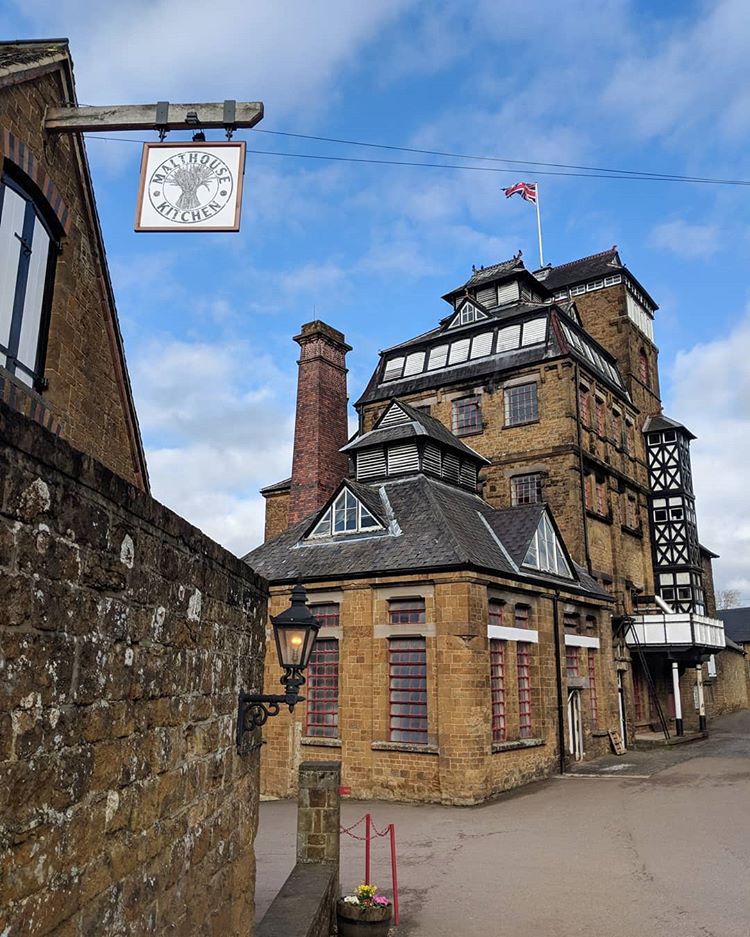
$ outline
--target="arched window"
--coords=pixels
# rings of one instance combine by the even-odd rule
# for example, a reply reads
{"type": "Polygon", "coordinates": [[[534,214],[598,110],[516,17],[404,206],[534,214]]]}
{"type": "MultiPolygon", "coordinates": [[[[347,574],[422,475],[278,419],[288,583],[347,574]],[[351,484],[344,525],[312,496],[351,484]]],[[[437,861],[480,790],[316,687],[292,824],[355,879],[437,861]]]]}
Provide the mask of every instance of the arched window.
{"type": "Polygon", "coordinates": [[[11,174],[5,169],[0,177],[0,365],[26,384],[40,389],[46,348],[50,300],[58,245],[49,222],[45,216],[41,198],[35,194],[36,189],[30,181],[26,184],[20,173],[11,174]]]}
{"type": "Polygon", "coordinates": [[[638,366],[639,370],[639,379],[646,387],[650,387],[650,380],[648,359],[645,351],[642,347],[639,352],[638,366]]]}

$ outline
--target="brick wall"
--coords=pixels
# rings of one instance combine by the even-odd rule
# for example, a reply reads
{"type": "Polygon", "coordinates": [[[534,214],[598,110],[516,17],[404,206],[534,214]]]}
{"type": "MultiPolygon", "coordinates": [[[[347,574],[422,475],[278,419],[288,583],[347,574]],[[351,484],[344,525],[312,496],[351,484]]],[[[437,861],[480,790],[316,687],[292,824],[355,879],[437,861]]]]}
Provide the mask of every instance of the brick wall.
{"type": "Polygon", "coordinates": [[[7,937],[26,935],[223,934],[247,937],[253,924],[254,842],[258,805],[258,750],[238,756],[234,744],[237,690],[261,687],[266,606],[265,585],[251,569],[149,497],[22,416],[0,404],[0,791],[0,931],[7,937]]]}
{"type": "MultiPolygon", "coordinates": [[[[46,106],[58,106],[70,97],[59,71],[0,89],[0,128],[7,158],[17,157],[21,144],[26,158],[30,152],[40,185],[46,176],[63,198],[68,211],[67,232],[62,239],[62,253],[57,261],[45,372],[50,385],[40,396],[61,426],[61,434],[77,448],[92,455],[121,476],[143,488],[146,482],[138,456],[134,418],[130,413],[126,385],[116,341],[116,322],[105,287],[104,260],[92,224],[74,136],[64,134],[47,140],[41,124],[46,106]],[[16,139],[13,153],[8,153],[8,133],[16,139]]],[[[29,169],[27,158],[22,168],[29,169]]]]}
{"type": "Polygon", "coordinates": [[[295,524],[323,505],[347,473],[348,461],[346,455],[339,451],[346,443],[348,435],[345,355],[351,348],[345,343],[343,334],[318,320],[302,325],[300,334],[294,337],[301,349],[299,364],[291,487],[288,505],[288,524],[295,524]]]}

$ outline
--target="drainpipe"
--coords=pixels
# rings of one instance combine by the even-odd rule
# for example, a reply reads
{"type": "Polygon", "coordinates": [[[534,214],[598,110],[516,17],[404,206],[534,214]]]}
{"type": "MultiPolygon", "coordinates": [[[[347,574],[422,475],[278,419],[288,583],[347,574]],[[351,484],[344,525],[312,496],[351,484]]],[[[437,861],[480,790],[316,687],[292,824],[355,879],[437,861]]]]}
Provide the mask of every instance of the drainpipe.
{"type": "Polygon", "coordinates": [[[585,479],[583,459],[582,436],[579,391],[580,385],[579,366],[576,361],[574,372],[575,376],[575,383],[574,394],[576,409],[576,418],[577,440],[579,460],[580,484],[583,535],[585,556],[587,570],[591,575],[592,569],[592,564],[589,549],[589,545],[586,514],[585,479]]]}
{"type": "Polygon", "coordinates": [[[682,708],[679,681],[679,670],[677,661],[672,661],[672,671],[674,702],[675,712],[675,728],[676,734],[679,738],[684,735],[684,730],[682,714],[682,708]]]}
{"type": "Polygon", "coordinates": [[[559,761],[559,769],[561,775],[565,773],[565,740],[563,695],[561,665],[562,661],[561,652],[560,629],[558,605],[560,593],[556,591],[552,600],[553,604],[553,619],[555,654],[557,700],[557,714],[559,761]]]}

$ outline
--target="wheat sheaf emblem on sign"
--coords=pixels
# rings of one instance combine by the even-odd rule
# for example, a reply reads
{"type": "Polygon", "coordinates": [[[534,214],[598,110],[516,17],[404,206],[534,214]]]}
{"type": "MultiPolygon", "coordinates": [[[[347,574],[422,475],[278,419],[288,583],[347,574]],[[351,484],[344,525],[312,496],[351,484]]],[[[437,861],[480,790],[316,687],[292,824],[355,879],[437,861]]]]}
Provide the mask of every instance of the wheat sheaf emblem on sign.
{"type": "Polygon", "coordinates": [[[149,181],[149,198],[154,209],[169,221],[187,225],[209,220],[224,208],[231,197],[234,189],[234,182],[230,169],[222,159],[214,154],[192,149],[176,153],[163,162],[154,170],[149,181]]]}

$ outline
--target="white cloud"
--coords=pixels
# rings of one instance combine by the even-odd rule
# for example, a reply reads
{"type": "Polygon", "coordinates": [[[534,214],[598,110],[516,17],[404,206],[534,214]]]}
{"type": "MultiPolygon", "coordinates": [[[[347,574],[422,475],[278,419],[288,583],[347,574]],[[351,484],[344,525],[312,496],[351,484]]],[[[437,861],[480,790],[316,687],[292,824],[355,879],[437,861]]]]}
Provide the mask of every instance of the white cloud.
{"type": "Polygon", "coordinates": [[[712,138],[717,131],[733,137],[746,132],[750,126],[750,57],[746,54],[750,37],[750,22],[746,0],[721,0],[715,3],[703,4],[703,16],[670,23],[668,28],[643,30],[641,41],[630,43],[630,52],[617,63],[604,97],[620,114],[628,116],[632,127],[648,138],[671,132],[679,137],[704,122],[710,121],[712,138]],[[656,42],[648,43],[656,35],[656,42]]]}
{"type": "Polygon", "coordinates": [[[76,69],[79,97],[82,103],[147,102],[161,100],[201,102],[229,98],[267,101],[274,117],[291,111],[302,117],[331,106],[334,80],[340,78],[342,70],[356,63],[363,47],[406,8],[412,0],[373,0],[367,3],[352,3],[347,0],[328,0],[324,5],[297,0],[161,0],[131,0],[93,5],[88,0],[26,0],[18,10],[38,35],[70,35],[76,69]]]}
{"type": "Polygon", "coordinates": [[[655,247],[666,250],[680,257],[691,258],[706,256],[714,254],[720,249],[720,228],[714,224],[692,224],[680,218],[672,221],[661,223],[653,229],[649,242],[655,247]]]}
{"type": "Polygon", "coordinates": [[[294,377],[293,367],[283,374],[269,356],[247,343],[224,344],[193,343],[168,339],[150,344],[133,356],[132,374],[139,416],[146,444],[153,495],[235,553],[242,554],[263,540],[264,502],[257,490],[288,475],[291,459],[294,377]]]}
{"type": "Polygon", "coordinates": [[[739,588],[745,601],[750,601],[750,491],[746,466],[750,463],[750,309],[729,335],[678,353],[673,369],[673,388],[667,414],[685,423],[698,437],[691,446],[699,530],[702,542],[722,556],[714,565],[718,588],[739,588]]]}

